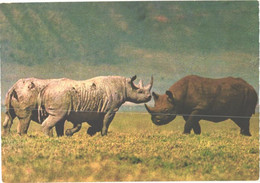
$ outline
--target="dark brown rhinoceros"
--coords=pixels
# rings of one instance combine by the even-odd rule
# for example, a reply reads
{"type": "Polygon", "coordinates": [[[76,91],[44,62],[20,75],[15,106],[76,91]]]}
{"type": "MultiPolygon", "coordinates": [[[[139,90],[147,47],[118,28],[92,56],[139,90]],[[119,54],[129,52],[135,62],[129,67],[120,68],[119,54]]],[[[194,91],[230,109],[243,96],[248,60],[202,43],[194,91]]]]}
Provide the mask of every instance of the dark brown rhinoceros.
{"type": "Polygon", "coordinates": [[[183,78],[171,86],[164,95],[159,95],[153,92],[152,94],[156,105],[153,107],[145,106],[147,110],[151,115],[152,122],[157,125],[163,125],[168,123],[174,119],[178,115],[182,115],[185,121],[184,133],[189,134],[192,128],[195,134],[201,134],[201,129],[199,123],[200,120],[206,120],[216,122],[225,121],[223,120],[229,119],[233,120],[241,129],[240,133],[244,135],[251,136],[249,129],[249,120],[254,113],[257,102],[257,94],[253,87],[243,80],[244,79],[230,77],[219,79],[215,79],[205,78],[193,75],[191,75],[183,78]]]}
{"type": "MultiPolygon", "coordinates": [[[[5,118],[3,125],[4,133],[9,133],[11,127],[13,123],[13,119],[17,116],[19,120],[17,128],[17,133],[21,135],[26,134],[31,120],[38,122],[37,101],[37,97],[39,93],[45,86],[51,82],[54,82],[60,80],[58,79],[47,79],[27,78],[22,78],[24,79],[19,79],[9,90],[6,95],[5,102],[5,109],[6,107],[5,118]]],[[[60,130],[58,126],[56,126],[56,130],[60,130]]]]}
{"type": "Polygon", "coordinates": [[[151,98],[150,92],[153,82],[153,78],[147,86],[143,87],[141,81],[138,86],[134,84],[135,76],[131,78],[127,78],[119,76],[100,76],[88,80],[78,81],[68,79],[64,79],[58,82],[52,82],[41,91],[38,98],[39,110],[39,118],[48,116],[42,123],[44,133],[49,135],[49,131],[53,126],[58,125],[62,126],[65,120],[71,121],[75,127],[66,131],[66,135],[72,135],[80,129],[82,122],[86,122],[91,126],[88,130],[88,134],[93,135],[97,132],[101,131],[101,135],[106,135],[109,126],[119,108],[124,102],[128,101],[136,103],[141,103],[148,102],[151,98]]]}

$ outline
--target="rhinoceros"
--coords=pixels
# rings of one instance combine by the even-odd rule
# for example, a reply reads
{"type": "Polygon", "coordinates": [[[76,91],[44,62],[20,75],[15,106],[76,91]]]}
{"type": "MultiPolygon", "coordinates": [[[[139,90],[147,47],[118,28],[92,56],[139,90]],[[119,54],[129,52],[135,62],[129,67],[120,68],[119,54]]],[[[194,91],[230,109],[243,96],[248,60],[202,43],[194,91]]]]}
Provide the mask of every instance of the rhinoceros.
{"type": "Polygon", "coordinates": [[[58,82],[52,82],[42,90],[38,97],[39,108],[38,110],[39,114],[38,117],[48,117],[42,122],[43,132],[47,135],[49,135],[49,130],[54,126],[58,124],[63,124],[65,120],[72,122],[75,128],[66,130],[66,135],[69,136],[81,129],[81,122],[87,122],[90,126],[87,132],[89,135],[93,135],[97,132],[101,132],[101,136],[107,135],[108,128],[120,106],[127,101],[135,103],[144,103],[150,101],[151,97],[150,91],[153,83],[153,76],[150,82],[147,86],[142,86],[142,81],[139,82],[139,85],[134,84],[134,80],[136,79],[136,75],[130,78],[127,78],[119,76],[101,76],[90,79],[89,80],[79,81],[68,79],[63,79],[58,82]]]}
{"type": "MultiPolygon", "coordinates": [[[[37,101],[37,97],[39,93],[45,86],[51,82],[54,82],[60,80],[58,79],[48,79],[26,78],[22,78],[24,79],[19,79],[9,90],[6,95],[5,102],[5,106],[6,110],[5,115],[5,119],[3,123],[4,133],[9,133],[11,127],[13,123],[13,119],[18,116],[19,122],[17,128],[17,133],[21,135],[26,134],[31,120],[35,120],[33,121],[38,122],[37,101]]],[[[59,126],[56,126],[56,130],[58,130],[59,126]]]]}
{"type": "Polygon", "coordinates": [[[157,125],[165,125],[175,119],[176,115],[182,115],[185,121],[184,133],[189,134],[192,128],[195,134],[201,134],[201,128],[199,122],[201,120],[206,120],[214,122],[219,122],[230,119],[236,123],[240,128],[240,133],[247,136],[251,136],[249,129],[249,122],[252,114],[254,114],[258,98],[257,99],[257,94],[253,87],[241,78],[236,78],[230,77],[218,79],[205,78],[194,75],[190,75],[181,79],[175,83],[167,90],[165,94],[161,95],[151,92],[155,102],[155,107],[150,107],[145,104],[146,109],[151,115],[152,122],[157,125]]]}

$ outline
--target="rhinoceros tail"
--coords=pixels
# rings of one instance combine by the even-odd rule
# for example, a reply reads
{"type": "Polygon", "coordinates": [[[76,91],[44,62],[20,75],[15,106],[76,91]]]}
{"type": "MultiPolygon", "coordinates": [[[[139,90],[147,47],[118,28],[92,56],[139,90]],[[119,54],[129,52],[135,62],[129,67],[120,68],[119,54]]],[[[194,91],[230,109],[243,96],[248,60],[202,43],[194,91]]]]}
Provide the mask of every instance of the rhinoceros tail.
{"type": "Polygon", "coordinates": [[[38,96],[37,97],[38,112],[38,119],[39,123],[42,123],[43,121],[44,115],[46,114],[45,110],[43,106],[43,102],[42,104],[43,99],[42,92],[39,92],[38,96]]]}
{"type": "Polygon", "coordinates": [[[18,102],[18,97],[16,92],[13,86],[12,88],[10,88],[6,95],[5,100],[6,115],[5,120],[3,124],[3,126],[6,130],[6,128],[11,128],[12,122],[13,120],[16,116],[13,106],[12,107],[11,103],[13,96],[18,102]]]}
{"type": "Polygon", "coordinates": [[[247,89],[246,91],[244,105],[245,109],[249,116],[250,115],[255,114],[255,111],[258,100],[258,97],[256,91],[252,88],[254,87],[247,89]]]}
{"type": "Polygon", "coordinates": [[[257,94],[255,90],[253,90],[251,91],[252,95],[252,109],[251,110],[252,114],[255,114],[255,110],[258,102],[258,98],[257,94]]]}

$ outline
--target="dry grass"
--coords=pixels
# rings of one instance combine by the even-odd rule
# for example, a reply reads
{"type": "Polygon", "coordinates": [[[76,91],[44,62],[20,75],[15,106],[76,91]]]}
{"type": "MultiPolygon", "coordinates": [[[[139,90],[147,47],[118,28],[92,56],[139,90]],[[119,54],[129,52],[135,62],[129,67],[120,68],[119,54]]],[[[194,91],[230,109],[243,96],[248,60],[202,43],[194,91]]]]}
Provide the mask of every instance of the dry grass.
{"type": "MultiPolygon", "coordinates": [[[[247,137],[239,135],[239,128],[229,120],[218,124],[211,123],[204,121],[201,122],[202,130],[202,135],[182,135],[184,121],[180,116],[176,120],[165,126],[157,127],[151,123],[149,115],[144,113],[118,113],[110,126],[108,135],[102,138],[100,134],[90,137],[86,134],[88,125],[84,124],[83,129],[72,137],[50,138],[44,136],[40,130],[40,125],[33,123],[31,124],[28,136],[21,137],[15,134],[15,124],[12,130],[13,134],[2,137],[2,173],[4,182],[44,182],[57,181],[61,182],[86,181],[163,181],[186,180],[257,180],[259,177],[259,128],[258,115],[251,118],[251,129],[252,137],[247,137]]],[[[69,128],[72,124],[67,124],[65,128],[69,128]]]]}

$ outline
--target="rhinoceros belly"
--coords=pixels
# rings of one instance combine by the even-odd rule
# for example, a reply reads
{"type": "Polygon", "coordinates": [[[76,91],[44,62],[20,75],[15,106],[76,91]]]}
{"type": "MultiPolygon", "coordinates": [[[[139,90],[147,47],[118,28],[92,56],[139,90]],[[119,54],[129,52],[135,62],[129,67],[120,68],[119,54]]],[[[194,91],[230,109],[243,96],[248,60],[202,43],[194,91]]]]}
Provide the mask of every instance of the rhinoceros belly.
{"type": "Polygon", "coordinates": [[[104,117],[105,113],[101,112],[85,111],[72,111],[67,118],[67,120],[72,122],[75,123],[79,123],[86,122],[92,126],[96,123],[101,122],[102,122],[104,117]]]}

